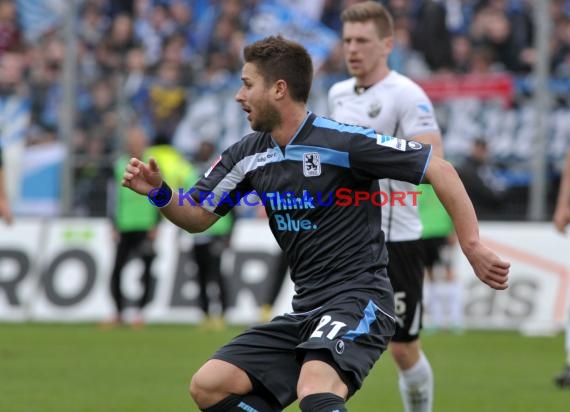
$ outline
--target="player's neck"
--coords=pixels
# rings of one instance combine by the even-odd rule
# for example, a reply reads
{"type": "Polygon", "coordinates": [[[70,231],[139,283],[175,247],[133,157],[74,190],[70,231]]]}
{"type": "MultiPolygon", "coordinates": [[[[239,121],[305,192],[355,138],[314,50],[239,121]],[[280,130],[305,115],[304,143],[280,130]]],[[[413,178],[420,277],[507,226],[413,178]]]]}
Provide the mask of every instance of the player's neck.
{"type": "Polygon", "coordinates": [[[385,66],[371,72],[364,76],[356,77],[356,87],[368,88],[380,82],[386,78],[390,73],[390,69],[386,66],[385,66]]]}
{"type": "Polygon", "coordinates": [[[303,106],[296,107],[282,115],[282,120],[281,124],[271,131],[271,135],[278,145],[283,147],[290,143],[307,115],[307,108],[303,106]]]}

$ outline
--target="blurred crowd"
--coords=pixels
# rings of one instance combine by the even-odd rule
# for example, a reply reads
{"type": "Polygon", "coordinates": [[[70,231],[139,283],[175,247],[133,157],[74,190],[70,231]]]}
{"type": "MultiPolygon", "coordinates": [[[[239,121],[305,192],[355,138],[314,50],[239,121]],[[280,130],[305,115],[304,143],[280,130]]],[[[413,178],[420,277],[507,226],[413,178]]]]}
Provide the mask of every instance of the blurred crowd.
{"type": "MultiPolygon", "coordinates": [[[[79,0],[75,31],[77,43],[77,80],[74,106],[76,114],[72,140],[74,168],[74,214],[102,216],[107,214],[105,182],[112,176],[112,162],[123,150],[125,129],[134,123],[144,127],[151,146],[155,141],[174,144],[192,161],[203,139],[221,147],[229,141],[216,138],[223,133],[214,126],[223,112],[212,109],[207,120],[200,117],[204,102],[200,97],[209,94],[228,93],[239,80],[242,47],[246,43],[257,8],[263,3],[276,3],[304,14],[339,36],[339,42],[317,68],[316,79],[346,77],[340,42],[340,11],[356,0],[120,0],[79,0]],[[189,144],[176,136],[181,124],[194,118],[197,125],[212,124],[214,128],[186,137],[196,141],[189,144]]],[[[387,0],[384,3],[395,16],[395,47],[390,59],[393,68],[414,78],[420,78],[439,73],[487,73],[506,72],[521,76],[530,73],[537,57],[534,45],[532,0],[387,0]]],[[[61,140],[58,128],[63,95],[62,74],[66,52],[62,18],[39,35],[30,36],[21,16],[29,12],[28,3],[16,0],[0,0],[0,102],[3,106],[15,98],[24,102],[31,115],[23,137],[29,146],[61,140]]],[[[553,76],[570,77],[570,0],[551,0],[550,15],[552,24],[550,68],[553,76]]],[[[242,135],[241,125],[234,130],[236,139],[242,135]]]]}

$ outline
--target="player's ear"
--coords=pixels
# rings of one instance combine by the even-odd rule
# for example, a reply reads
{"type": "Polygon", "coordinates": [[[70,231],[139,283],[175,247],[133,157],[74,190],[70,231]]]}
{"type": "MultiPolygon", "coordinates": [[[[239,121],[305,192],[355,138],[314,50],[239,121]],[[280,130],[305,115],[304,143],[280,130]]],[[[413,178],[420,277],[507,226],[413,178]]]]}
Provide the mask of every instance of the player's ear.
{"type": "Polygon", "coordinates": [[[394,40],[393,36],[386,36],[383,40],[385,49],[388,54],[392,51],[393,47],[394,40]]]}
{"type": "Polygon", "coordinates": [[[286,84],[285,80],[280,79],[275,82],[273,86],[275,100],[276,99],[278,100],[283,98],[287,95],[288,89],[287,82],[286,84]]]}

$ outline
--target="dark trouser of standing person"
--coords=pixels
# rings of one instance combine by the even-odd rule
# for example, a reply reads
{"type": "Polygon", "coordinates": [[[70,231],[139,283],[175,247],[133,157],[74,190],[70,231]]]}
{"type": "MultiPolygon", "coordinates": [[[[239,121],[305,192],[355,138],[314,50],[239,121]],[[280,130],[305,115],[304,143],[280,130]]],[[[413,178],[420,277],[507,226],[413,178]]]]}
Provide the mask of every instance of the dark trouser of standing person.
{"type": "Polygon", "coordinates": [[[116,322],[121,323],[125,320],[122,318],[126,300],[121,288],[122,272],[128,261],[133,256],[139,254],[143,262],[143,270],[141,280],[143,292],[141,297],[137,303],[137,307],[140,311],[149,303],[151,295],[151,266],[155,257],[155,253],[149,240],[147,231],[133,231],[119,233],[119,238],[116,255],[111,277],[111,294],[113,298],[116,310],[116,322]]]}
{"type": "Polygon", "coordinates": [[[261,320],[264,322],[268,322],[271,318],[273,308],[280,292],[289,268],[286,252],[280,251],[279,255],[276,257],[273,272],[276,275],[270,280],[269,289],[266,302],[261,306],[261,320]]]}
{"type": "Polygon", "coordinates": [[[200,289],[199,294],[199,305],[205,316],[205,325],[214,329],[221,329],[224,325],[223,317],[227,308],[227,294],[225,282],[223,278],[221,263],[223,253],[228,243],[227,236],[204,236],[203,238],[197,237],[194,246],[194,258],[197,265],[197,275],[200,289]],[[208,291],[208,286],[212,282],[218,287],[218,301],[220,308],[220,312],[212,316],[211,300],[208,291]]]}

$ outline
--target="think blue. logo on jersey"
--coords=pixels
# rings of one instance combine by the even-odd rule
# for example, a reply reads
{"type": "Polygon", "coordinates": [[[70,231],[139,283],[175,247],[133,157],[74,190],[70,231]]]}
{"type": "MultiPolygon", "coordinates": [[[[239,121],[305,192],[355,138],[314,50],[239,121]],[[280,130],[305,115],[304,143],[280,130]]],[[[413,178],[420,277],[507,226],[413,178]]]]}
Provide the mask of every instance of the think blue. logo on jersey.
{"type": "MultiPolygon", "coordinates": [[[[315,209],[315,201],[308,191],[304,190],[301,197],[297,197],[290,193],[281,194],[277,192],[272,192],[265,194],[265,198],[271,209],[277,211],[315,209]]],[[[275,214],[274,216],[274,217],[277,228],[278,231],[291,231],[295,232],[316,230],[318,227],[308,219],[296,219],[289,213],[275,214]]]]}

